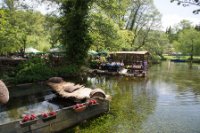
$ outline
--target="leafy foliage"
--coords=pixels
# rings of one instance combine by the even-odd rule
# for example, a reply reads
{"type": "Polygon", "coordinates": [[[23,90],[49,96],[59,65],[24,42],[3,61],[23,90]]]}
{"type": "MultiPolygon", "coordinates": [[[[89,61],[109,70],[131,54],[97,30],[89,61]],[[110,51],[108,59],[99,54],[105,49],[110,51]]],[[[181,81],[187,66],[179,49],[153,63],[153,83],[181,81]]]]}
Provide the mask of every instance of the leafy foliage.
{"type": "Polygon", "coordinates": [[[129,30],[133,31],[134,35],[135,35],[131,45],[136,51],[140,49],[141,47],[145,46],[148,41],[148,36],[151,31],[159,30],[159,28],[161,24],[161,16],[160,14],[155,7],[152,0],[135,0],[137,1],[132,1],[132,4],[130,4],[129,12],[128,16],[129,15],[126,26],[126,29],[129,30]]]}
{"type": "Polygon", "coordinates": [[[183,53],[188,54],[188,53],[196,55],[199,55],[200,51],[200,42],[199,35],[200,37],[200,32],[197,31],[193,29],[186,29],[184,30],[179,33],[178,46],[176,46],[178,50],[182,52],[183,53]]]}
{"type": "Polygon", "coordinates": [[[40,58],[34,58],[22,64],[18,67],[18,70],[16,74],[15,79],[17,83],[22,82],[32,82],[36,81],[45,80],[52,76],[56,74],[52,69],[47,66],[45,60],[40,58]]]}
{"type": "Polygon", "coordinates": [[[26,47],[30,47],[31,46],[43,51],[43,50],[48,49],[49,49],[50,45],[48,41],[48,32],[44,30],[45,20],[45,16],[38,12],[34,12],[29,10],[27,11],[17,11],[1,10],[2,17],[0,18],[2,22],[1,25],[0,38],[0,48],[1,46],[0,54],[5,54],[11,52],[18,52],[22,49],[24,53],[24,51],[26,47]]]}
{"type": "Polygon", "coordinates": [[[62,17],[60,21],[61,25],[61,32],[62,34],[60,38],[61,39],[61,43],[67,47],[66,51],[67,55],[67,61],[70,63],[68,64],[80,65],[84,64],[85,59],[87,56],[87,52],[90,46],[91,41],[90,37],[88,33],[88,29],[89,25],[88,20],[88,15],[89,7],[91,3],[91,0],[65,0],[67,1],[62,1],[61,10],[62,8],[62,17]]]}
{"type": "Polygon", "coordinates": [[[17,39],[16,38],[18,37],[18,33],[19,29],[18,27],[14,27],[9,23],[8,18],[8,13],[4,10],[0,10],[0,30],[1,28],[0,33],[0,54],[5,54],[9,52],[13,52],[17,50],[19,47],[20,41],[17,39]]]}
{"type": "Polygon", "coordinates": [[[47,60],[36,57],[35,57],[19,65],[16,72],[13,76],[15,78],[9,79],[9,78],[7,79],[11,82],[20,83],[29,82],[42,81],[46,80],[51,77],[55,76],[68,77],[73,77],[77,75],[78,75],[80,69],[79,66],[71,65],[64,65],[57,67],[50,67],[47,60]]]}

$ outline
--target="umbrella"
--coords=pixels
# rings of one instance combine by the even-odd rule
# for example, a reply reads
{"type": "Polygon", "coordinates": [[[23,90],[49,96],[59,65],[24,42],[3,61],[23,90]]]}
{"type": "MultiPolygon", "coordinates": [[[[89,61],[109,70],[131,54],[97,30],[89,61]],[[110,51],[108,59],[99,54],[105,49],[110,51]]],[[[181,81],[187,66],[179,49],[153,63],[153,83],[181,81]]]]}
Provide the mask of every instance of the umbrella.
{"type": "Polygon", "coordinates": [[[65,52],[65,50],[60,48],[53,48],[49,50],[50,53],[59,52],[65,52]]]}
{"type": "Polygon", "coordinates": [[[89,50],[88,53],[90,55],[98,55],[98,52],[97,52],[93,50],[89,50]]]}
{"type": "Polygon", "coordinates": [[[65,52],[66,50],[65,46],[61,45],[54,47],[49,50],[50,53],[54,53],[65,52]]]}
{"type": "Polygon", "coordinates": [[[9,98],[9,92],[6,86],[3,81],[0,80],[0,103],[4,104],[8,102],[9,98]]]}
{"type": "Polygon", "coordinates": [[[25,53],[39,53],[41,51],[38,51],[38,50],[31,47],[25,49],[25,53]]]}

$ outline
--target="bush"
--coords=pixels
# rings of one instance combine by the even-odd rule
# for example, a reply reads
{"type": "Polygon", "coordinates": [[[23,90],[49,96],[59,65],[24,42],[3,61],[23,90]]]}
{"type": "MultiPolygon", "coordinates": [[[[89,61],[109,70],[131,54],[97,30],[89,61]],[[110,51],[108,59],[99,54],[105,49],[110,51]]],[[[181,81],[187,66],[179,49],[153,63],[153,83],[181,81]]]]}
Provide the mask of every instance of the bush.
{"type": "Polygon", "coordinates": [[[66,66],[62,66],[55,69],[57,70],[54,71],[56,71],[58,76],[65,77],[74,76],[78,74],[79,74],[80,70],[79,66],[75,65],[70,65],[66,66]]]}
{"type": "Polygon", "coordinates": [[[39,81],[43,81],[48,79],[51,77],[59,76],[61,77],[65,77],[76,76],[80,74],[80,67],[77,65],[67,65],[56,67],[50,67],[45,59],[43,59],[35,57],[25,62],[24,62],[18,66],[17,70],[12,78],[10,77],[5,79],[10,79],[8,80],[10,83],[14,83],[16,84],[21,83],[34,82],[39,81]]]}
{"type": "Polygon", "coordinates": [[[31,82],[45,80],[52,76],[56,74],[56,72],[54,72],[51,68],[47,66],[45,60],[40,58],[34,58],[30,60],[19,65],[18,70],[15,77],[15,81],[16,83],[27,82],[31,82]]]}
{"type": "Polygon", "coordinates": [[[161,61],[161,57],[157,55],[151,55],[151,59],[149,60],[154,64],[162,62],[161,61]]]}
{"type": "Polygon", "coordinates": [[[98,69],[100,65],[100,61],[98,60],[91,60],[90,63],[90,67],[93,69],[98,69]]]}

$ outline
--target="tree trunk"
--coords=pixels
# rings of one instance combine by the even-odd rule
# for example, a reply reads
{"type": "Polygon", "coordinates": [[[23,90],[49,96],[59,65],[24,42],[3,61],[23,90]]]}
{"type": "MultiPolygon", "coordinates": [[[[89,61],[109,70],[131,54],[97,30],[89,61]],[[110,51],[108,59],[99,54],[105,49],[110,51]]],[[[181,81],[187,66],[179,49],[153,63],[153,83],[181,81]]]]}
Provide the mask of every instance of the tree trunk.
{"type": "Polygon", "coordinates": [[[192,65],[193,59],[193,50],[194,50],[193,46],[194,48],[193,43],[193,38],[192,40],[192,44],[191,47],[192,45],[190,58],[190,62],[192,65]]]}

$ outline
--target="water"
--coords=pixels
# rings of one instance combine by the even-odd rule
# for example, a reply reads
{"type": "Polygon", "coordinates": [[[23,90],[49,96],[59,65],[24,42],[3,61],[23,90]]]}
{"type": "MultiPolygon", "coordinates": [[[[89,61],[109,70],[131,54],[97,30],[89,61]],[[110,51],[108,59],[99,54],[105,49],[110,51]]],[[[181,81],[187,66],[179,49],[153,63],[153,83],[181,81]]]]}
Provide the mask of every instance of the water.
{"type": "MultiPolygon", "coordinates": [[[[147,78],[114,77],[104,76],[88,77],[87,79],[86,86],[92,87],[100,87],[112,96],[111,108],[109,113],[98,118],[92,120],[66,131],[70,132],[103,133],[111,133],[115,132],[120,133],[200,133],[200,83],[199,85],[200,77],[200,65],[193,65],[192,68],[186,63],[180,63],[164,62],[161,64],[152,66],[149,70],[147,78]]],[[[50,109],[54,110],[62,107],[59,103],[52,102],[52,98],[56,97],[54,93],[50,91],[50,89],[44,85],[34,85],[30,88],[23,88],[25,87],[14,88],[11,92],[11,99],[8,104],[0,107],[0,123],[8,122],[19,118],[21,114],[34,112],[38,113],[46,111],[50,109]]]]}
{"type": "Polygon", "coordinates": [[[28,114],[40,114],[44,112],[49,112],[47,111],[55,110],[59,108],[59,105],[50,102],[56,95],[52,92],[50,91],[52,90],[45,85],[41,84],[34,84],[32,85],[9,88],[10,98],[9,102],[5,105],[0,105],[0,125],[3,124],[20,119],[21,119],[23,115],[28,114]]]}
{"type": "Polygon", "coordinates": [[[73,130],[75,132],[115,132],[130,133],[134,132],[139,133],[200,133],[200,83],[199,85],[200,77],[200,65],[193,65],[191,69],[187,63],[181,63],[163,62],[162,64],[156,65],[151,67],[148,73],[148,77],[144,79],[138,78],[108,77],[97,77],[89,78],[90,84],[93,86],[100,86],[104,88],[106,92],[111,94],[113,98],[111,105],[111,109],[110,113],[103,117],[96,120],[91,121],[84,125],[84,124],[73,130]]]}

